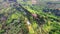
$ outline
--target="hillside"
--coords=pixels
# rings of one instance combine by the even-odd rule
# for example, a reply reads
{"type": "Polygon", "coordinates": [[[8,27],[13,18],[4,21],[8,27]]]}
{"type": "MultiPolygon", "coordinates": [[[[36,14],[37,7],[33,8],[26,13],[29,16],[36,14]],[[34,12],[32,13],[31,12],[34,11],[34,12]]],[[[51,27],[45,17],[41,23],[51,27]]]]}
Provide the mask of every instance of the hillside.
{"type": "Polygon", "coordinates": [[[23,1],[22,2],[21,1],[18,2],[18,1],[17,2],[16,1],[15,2],[13,1],[13,2],[9,2],[7,1],[8,2],[5,1],[0,3],[0,34],[60,34],[60,16],[58,16],[55,14],[56,12],[55,11],[53,12],[53,10],[56,10],[56,9],[52,9],[52,11],[49,11],[49,10],[51,10],[51,9],[48,8],[47,9],[44,6],[41,6],[41,5],[36,5],[35,4],[33,5],[32,4],[27,2],[27,5],[26,2],[23,2],[23,1]],[[46,11],[48,9],[48,11],[46,11]],[[44,12],[45,10],[46,12],[44,12]]]}

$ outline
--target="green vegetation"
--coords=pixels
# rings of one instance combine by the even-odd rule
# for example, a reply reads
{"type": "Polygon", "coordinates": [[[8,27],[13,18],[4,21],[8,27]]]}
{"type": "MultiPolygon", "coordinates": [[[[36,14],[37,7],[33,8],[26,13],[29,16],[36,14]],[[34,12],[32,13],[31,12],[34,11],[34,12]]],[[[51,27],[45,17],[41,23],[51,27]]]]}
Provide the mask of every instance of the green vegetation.
{"type": "MultiPolygon", "coordinates": [[[[47,13],[43,12],[43,8],[45,7],[41,6],[37,6],[37,5],[32,6],[31,4],[24,6],[21,4],[21,6],[19,6],[13,7],[15,6],[12,7],[10,6],[6,8],[1,9],[0,12],[0,34],[60,34],[60,16],[55,16],[55,15],[51,13],[47,13]],[[38,17],[34,17],[33,14],[36,14],[37,16],[38,17]]],[[[26,4],[26,3],[25,2],[25,4],[26,4]]],[[[18,4],[17,3],[17,5],[18,5],[18,4]]]]}

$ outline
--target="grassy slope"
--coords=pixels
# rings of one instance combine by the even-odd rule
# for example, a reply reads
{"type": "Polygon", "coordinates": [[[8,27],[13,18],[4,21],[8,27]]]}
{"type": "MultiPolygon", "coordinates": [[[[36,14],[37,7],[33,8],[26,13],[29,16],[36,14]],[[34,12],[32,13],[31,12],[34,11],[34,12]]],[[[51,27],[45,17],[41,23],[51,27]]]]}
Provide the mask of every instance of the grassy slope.
{"type": "Polygon", "coordinates": [[[6,9],[2,9],[2,10],[0,14],[3,14],[10,17],[7,18],[6,22],[4,21],[0,23],[0,34],[7,33],[8,30],[8,34],[19,34],[20,33],[22,34],[23,33],[23,34],[60,34],[60,21],[59,21],[60,20],[60,17],[59,18],[57,16],[55,16],[52,14],[42,12],[42,9],[44,9],[41,7],[39,8],[37,6],[31,7],[31,6],[26,6],[26,8],[25,9],[27,9],[28,11],[32,13],[37,13],[40,17],[43,17],[45,21],[45,24],[42,25],[40,27],[33,18],[32,16],[30,16],[31,24],[29,25],[26,22],[28,21],[28,18],[26,16],[25,17],[23,12],[21,12],[15,9],[13,9],[11,7],[6,9]],[[6,26],[3,26],[4,24],[7,24],[6,26]],[[12,11],[10,12],[10,10],[12,11]],[[4,27],[3,29],[2,27],[4,27]],[[4,24],[1,23],[4,23],[4,24]],[[19,21],[21,21],[19,22],[19,21]],[[5,13],[5,14],[4,13],[5,13]],[[9,14],[8,14],[9,13],[9,14]],[[58,21],[57,20],[58,20],[58,21]],[[59,22],[58,21],[59,21],[59,22]],[[9,29],[10,28],[10,29],[9,29]]]}

